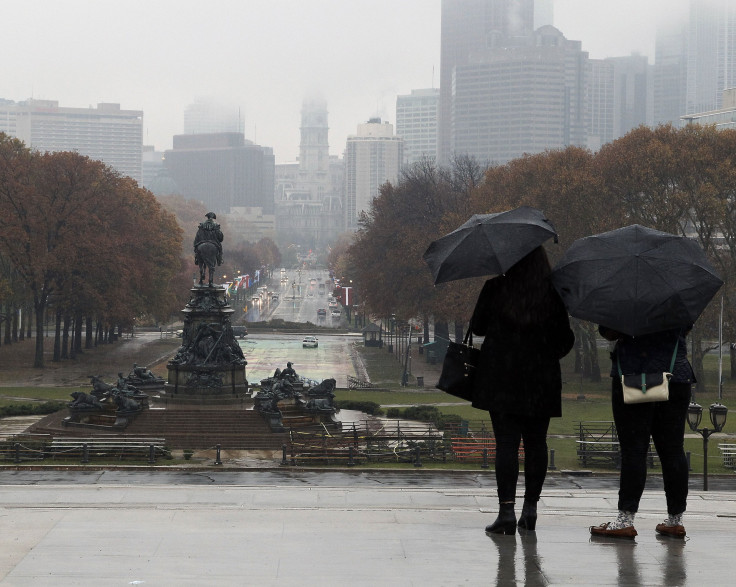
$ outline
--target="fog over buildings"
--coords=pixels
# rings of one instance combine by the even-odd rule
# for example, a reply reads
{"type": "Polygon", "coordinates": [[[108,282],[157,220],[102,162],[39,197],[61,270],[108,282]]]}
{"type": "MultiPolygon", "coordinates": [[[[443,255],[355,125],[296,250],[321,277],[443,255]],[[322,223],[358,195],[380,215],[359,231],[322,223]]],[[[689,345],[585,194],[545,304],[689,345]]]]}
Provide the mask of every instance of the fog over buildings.
{"type": "Polygon", "coordinates": [[[225,213],[237,210],[245,224],[258,222],[259,232],[314,245],[355,226],[355,219],[369,204],[382,180],[395,180],[400,166],[428,156],[445,164],[453,154],[469,153],[482,162],[502,163],[520,155],[574,144],[595,150],[639,125],[727,119],[724,91],[736,85],[736,0],[401,0],[363,0],[359,4],[325,0],[248,1],[212,0],[204,19],[201,3],[188,0],[122,0],[114,5],[81,0],[60,3],[32,0],[4,6],[4,20],[13,23],[0,39],[5,58],[0,66],[0,129],[41,150],[74,149],[108,163],[158,193],[176,192],[201,200],[225,213]],[[59,135],[86,126],[87,140],[78,133],[75,143],[59,135]],[[364,169],[360,162],[366,149],[368,161],[382,161],[378,169],[364,169]]]}

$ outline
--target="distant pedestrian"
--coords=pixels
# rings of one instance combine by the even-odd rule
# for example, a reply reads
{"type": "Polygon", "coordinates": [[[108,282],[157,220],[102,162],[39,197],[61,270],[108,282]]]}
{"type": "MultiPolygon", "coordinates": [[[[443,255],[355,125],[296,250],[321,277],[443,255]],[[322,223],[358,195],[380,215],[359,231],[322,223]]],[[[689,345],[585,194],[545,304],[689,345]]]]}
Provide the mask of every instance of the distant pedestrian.
{"type": "Polygon", "coordinates": [[[551,417],[561,417],[561,373],[559,361],[571,350],[574,340],[567,312],[559,295],[550,282],[551,269],[544,249],[540,245],[501,275],[486,281],[478,299],[471,321],[473,333],[484,337],[475,383],[474,407],[489,410],[496,442],[495,467],[500,512],[494,523],[486,527],[486,534],[514,534],[517,526],[515,511],[516,488],[519,471],[518,453],[522,437],[524,442],[524,471],[525,487],[524,502],[518,527],[534,531],[537,518],[537,503],[540,497],[548,465],[547,433],[551,417]]]}

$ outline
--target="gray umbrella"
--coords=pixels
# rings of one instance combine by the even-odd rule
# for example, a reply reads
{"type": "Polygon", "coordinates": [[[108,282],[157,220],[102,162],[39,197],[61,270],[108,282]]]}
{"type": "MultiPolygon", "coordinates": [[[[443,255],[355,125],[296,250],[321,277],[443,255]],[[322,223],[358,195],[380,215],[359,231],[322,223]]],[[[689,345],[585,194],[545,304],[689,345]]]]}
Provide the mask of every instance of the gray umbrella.
{"type": "Polygon", "coordinates": [[[455,230],[430,244],[423,257],[431,269],[435,284],[467,278],[502,274],[533,250],[551,238],[557,239],[557,232],[541,211],[527,206],[523,206],[509,211],[491,214],[476,214],[455,230]]]}
{"type": "Polygon", "coordinates": [[[694,240],[637,225],[630,226],[579,239],[573,243],[553,271],[552,280],[571,315],[611,328],[628,335],[634,336],[687,326],[694,323],[723,283],[707,259],[701,247],[694,240]]]}

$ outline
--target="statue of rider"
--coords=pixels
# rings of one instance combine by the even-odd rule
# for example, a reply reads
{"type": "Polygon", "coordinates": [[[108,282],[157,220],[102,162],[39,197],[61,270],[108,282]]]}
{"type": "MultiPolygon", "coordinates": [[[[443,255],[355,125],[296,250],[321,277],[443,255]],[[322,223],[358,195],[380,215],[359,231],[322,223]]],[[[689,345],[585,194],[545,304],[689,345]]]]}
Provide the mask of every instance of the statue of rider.
{"type": "Polygon", "coordinates": [[[207,220],[200,223],[194,241],[195,264],[200,265],[201,261],[197,247],[201,242],[211,242],[217,246],[217,266],[222,265],[223,260],[222,257],[223,247],[222,249],[223,234],[220,227],[220,224],[215,222],[216,216],[215,212],[209,212],[205,215],[207,220]]]}

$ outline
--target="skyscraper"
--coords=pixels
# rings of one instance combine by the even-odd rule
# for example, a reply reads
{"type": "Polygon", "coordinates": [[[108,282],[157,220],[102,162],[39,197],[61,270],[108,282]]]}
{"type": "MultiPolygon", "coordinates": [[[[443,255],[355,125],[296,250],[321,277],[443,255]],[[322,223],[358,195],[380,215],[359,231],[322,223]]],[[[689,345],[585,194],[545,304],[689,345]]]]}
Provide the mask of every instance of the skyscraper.
{"type": "Polygon", "coordinates": [[[410,95],[397,95],[396,110],[396,135],[404,139],[404,164],[411,164],[423,158],[437,159],[437,140],[439,93],[437,88],[412,90],[410,95]]]}
{"type": "Polygon", "coordinates": [[[274,172],[275,161],[272,149],[253,144],[240,133],[220,133],[214,134],[174,135],[173,149],[165,151],[165,165],[171,177],[186,198],[200,201],[215,211],[229,211],[231,207],[258,207],[266,214],[273,214],[274,172]]]}
{"type": "Polygon", "coordinates": [[[276,165],[277,178],[275,199],[277,234],[278,244],[285,246],[296,244],[313,249],[322,247],[335,239],[338,234],[344,230],[344,218],[342,210],[342,160],[329,156],[328,125],[328,113],[326,101],[321,97],[311,97],[303,100],[301,116],[299,161],[276,165]]]}
{"type": "Polygon", "coordinates": [[[651,102],[649,95],[650,84],[648,58],[641,55],[635,54],[631,56],[607,58],[614,65],[614,129],[613,138],[621,137],[633,129],[648,122],[647,107],[651,102]]]}
{"type": "Polygon", "coordinates": [[[239,106],[212,99],[198,98],[184,109],[184,134],[244,133],[244,118],[239,106]]]}
{"type": "Polygon", "coordinates": [[[675,126],[679,125],[680,116],[686,112],[687,62],[687,27],[684,22],[658,28],[655,45],[655,62],[652,69],[653,87],[653,117],[652,121],[654,125],[670,123],[675,126]]]}
{"type": "Polygon", "coordinates": [[[677,125],[682,115],[718,110],[722,106],[723,91],[736,86],[736,3],[732,0],[691,0],[687,19],[685,23],[669,24],[658,31],[656,42],[653,93],[654,97],[653,118],[654,123],[670,122],[677,125]]]}
{"type": "Polygon", "coordinates": [[[586,102],[586,146],[593,151],[599,150],[601,146],[614,139],[614,63],[610,60],[589,59],[587,65],[586,102]]]}
{"type": "Polygon", "coordinates": [[[366,123],[358,125],[357,134],[348,136],[345,151],[345,210],[346,228],[355,231],[360,212],[369,210],[371,201],[379,194],[379,187],[388,181],[395,183],[398,179],[401,164],[403,157],[403,139],[394,135],[393,125],[378,118],[372,118],[366,123]]]}
{"type": "Polygon", "coordinates": [[[723,90],[736,86],[736,3],[731,0],[691,0],[687,48],[687,69],[686,114],[715,110],[721,107],[723,90]]]}
{"type": "Polygon", "coordinates": [[[60,107],[58,101],[29,99],[21,102],[0,100],[0,131],[23,141],[28,147],[41,151],[75,151],[92,159],[99,160],[113,168],[123,175],[131,177],[140,183],[142,179],[143,112],[138,110],[122,110],[117,103],[99,103],[96,108],[82,108],[60,107]]]}
{"type": "Polygon", "coordinates": [[[483,163],[503,163],[527,153],[538,153],[547,149],[586,144],[585,125],[585,84],[587,53],[582,51],[580,41],[568,41],[559,30],[549,25],[527,35],[504,40],[502,45],[479,51],[468,63],[455,65],[452,86],[450,117],[451,153],[471,155],[483,163]]]}
{"type": "Polygon", "coordinates": [[[498,46],[505,39],[528,36],[534,28],[534,0],[443,0],[441,7],[440,106],[438,121],[439,160],[444,163],[448,161],[451,155],[452,133],[452,99],[453,77],[455,68],[470,63],[479,52],[483,53],[486,49],[498,46]]]}
{"type": "Polygon", "coordinates": [[[313,97],[304,100],[301,113],[299,172],[298,177],[299,189],[310,193],[310,199],[320,202],[331,193],[330,184],[329,166],[328,115],[326,101],[322,98],[313,97]]]}

